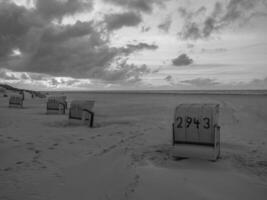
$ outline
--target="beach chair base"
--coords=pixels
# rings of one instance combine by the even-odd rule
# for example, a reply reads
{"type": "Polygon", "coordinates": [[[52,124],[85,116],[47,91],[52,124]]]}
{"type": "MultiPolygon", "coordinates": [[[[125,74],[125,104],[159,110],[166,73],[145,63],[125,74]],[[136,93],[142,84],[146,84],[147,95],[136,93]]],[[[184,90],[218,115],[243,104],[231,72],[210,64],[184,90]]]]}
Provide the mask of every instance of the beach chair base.
{"type": "Polygon", "coordinates": [[[220,154],[220,148],[219,144],[215,146],[196,145],[192,144],[175,144],[173,147],[173,156],[177,157],[190,158],[197,158],[204,159],[208,160],[215,161],[219,158],[220,154]]]}
{"type": "Polygon", "coordinates": [[[94,117],[94,113],[90,111],[86,110],[83,110],[82,117],[80,118],[71,116],[71,113],[69,113],[69,123],[72,124],[87,125],[92,128],[93,126],[94,117]]]}
{"type": "Polygon", "coordinates": [[[23,108],[23,105],[21,104],[9,104],[9,108],[23,108]]]}
{"type": "Polygon", "coordinates": [[[47,114],[65,114],[65,106],[63,104],[59,104],[58,109],[47,109],[47,114]]]}
{"type": "Polygon", "coordinates": [[[64,116],[65,112],[66,111],[58,110],[47,110],[46,114],[57,114],[62,115],[63,114],[64,116]]]}

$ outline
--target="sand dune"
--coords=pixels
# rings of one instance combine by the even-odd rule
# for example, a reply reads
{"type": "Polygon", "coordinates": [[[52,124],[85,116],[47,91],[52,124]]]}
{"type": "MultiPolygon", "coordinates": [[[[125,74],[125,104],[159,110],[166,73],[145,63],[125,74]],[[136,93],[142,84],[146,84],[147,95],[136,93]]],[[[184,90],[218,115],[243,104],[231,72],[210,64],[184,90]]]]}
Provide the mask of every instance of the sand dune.
{"type": "Polygon", "coordinates": [[[261,95],[219,95],[145,94],[122,94],[80,93],[66,93],[69,102],[74,99],[88,99],[96,101],[94,110],[96,114],[94,128],[90,129],[86,125],[70,124],[66,115],[46,115],[46,99],[26,97],[23,109],[8,108],[8,99],[0,97],[0,199],[65,199],[107,199],[242,199],[265,199],[267,195],[267,106],[266,102],[267,96],[261,95]],[[175,152],[171,145],[171,124],[175,106],[180,103],[195,103],[198,102],[220,103],[220,116],[222,152],[221,159],[216,162],[194,159],[176,159],[175,152]]]}

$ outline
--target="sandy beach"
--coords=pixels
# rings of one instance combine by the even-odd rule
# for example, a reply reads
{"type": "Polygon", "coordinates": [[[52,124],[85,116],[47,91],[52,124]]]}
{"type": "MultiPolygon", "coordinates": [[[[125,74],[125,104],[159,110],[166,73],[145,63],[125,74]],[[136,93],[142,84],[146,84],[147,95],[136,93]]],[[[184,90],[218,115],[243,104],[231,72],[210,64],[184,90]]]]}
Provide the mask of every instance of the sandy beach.
{"type": "Polygon", "coordinates": [[[94,127],[90,128],[85,125],[69,123],[68,112],[64,115],[46,115],[46,99],[25,97],[24,109],[8,108],[8,98],[0,97],[0,200],[71,200],[76,199],[80,200],[91,199],[99,200],[138,199],[151,199],[155,200],[168,199],[225,199],[229,200],[243,199],[266,199],[267,193],[267,95],[251,95],[157,94],[121,94],[69,92],[64,92],[69,103],[75,99],[95,100],[95,118],[94,127]],[[221,158],[216,162],[200,159],[177,159],[175,152],[171,144],[172,132],[171,127],[174,109],[179,103],[208,103],[220,103],[219,123],[221,127],[221,158]]]}

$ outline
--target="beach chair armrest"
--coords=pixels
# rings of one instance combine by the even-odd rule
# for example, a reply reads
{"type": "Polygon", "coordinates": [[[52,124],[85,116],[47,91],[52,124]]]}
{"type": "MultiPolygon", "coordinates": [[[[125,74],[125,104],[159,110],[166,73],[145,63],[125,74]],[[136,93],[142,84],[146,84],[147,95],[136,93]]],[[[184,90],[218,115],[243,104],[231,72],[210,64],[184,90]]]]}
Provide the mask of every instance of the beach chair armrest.
{"type": "Polygon", "coordinates": [[[173,147],[175,144],[175,136],[174,123],[172,123],[172,141],[173,147]]]}
{"type": "Polygon", "coordinates": [[[90,114],[91,115],[90,122],[89,126],[92,128],[93,126],[94,116],[94,112],[91,111],[87,109],[83,109],[83,112],[86,112],[90,114]]]}
{"type": "Polygon", "coordinates": [[[214,135],[215,133],[214,140],[214,146],[216,147],[220,142],[220,126],[216,124],[214,126],[214,135]]]}

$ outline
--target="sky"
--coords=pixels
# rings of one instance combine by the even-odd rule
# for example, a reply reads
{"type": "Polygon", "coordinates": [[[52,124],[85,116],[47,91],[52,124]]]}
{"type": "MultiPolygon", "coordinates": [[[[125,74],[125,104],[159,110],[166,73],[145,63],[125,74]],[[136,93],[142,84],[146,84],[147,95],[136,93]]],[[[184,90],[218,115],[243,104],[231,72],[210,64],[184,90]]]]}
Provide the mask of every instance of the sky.
{"type": "Polygon", "coordinates": [[[5,83],[22,88],[38,90],[161,90],[208,89],[267,89],[267,0],[0,0],[0,83],[5,83]]]}

